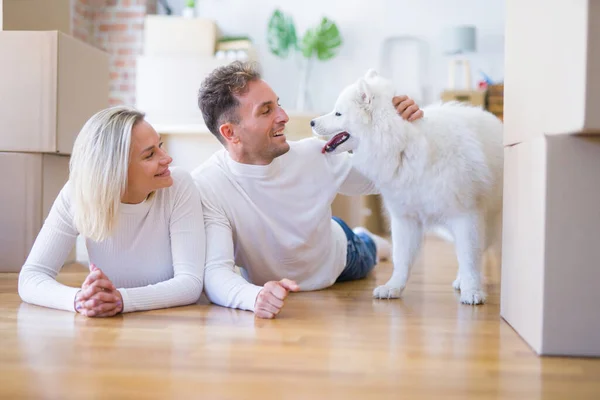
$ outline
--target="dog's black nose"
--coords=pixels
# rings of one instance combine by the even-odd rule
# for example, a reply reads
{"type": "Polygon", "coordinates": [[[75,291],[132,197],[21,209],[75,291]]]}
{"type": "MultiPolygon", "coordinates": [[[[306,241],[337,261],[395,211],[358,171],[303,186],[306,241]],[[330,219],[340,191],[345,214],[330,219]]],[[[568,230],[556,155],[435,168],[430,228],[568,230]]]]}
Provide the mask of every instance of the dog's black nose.
{"type": "Polygon", "coordinates": [[[310,122],[310,126],[313,127],[314,127],[315,123],[314,120],[311,120],[310,122]]]}

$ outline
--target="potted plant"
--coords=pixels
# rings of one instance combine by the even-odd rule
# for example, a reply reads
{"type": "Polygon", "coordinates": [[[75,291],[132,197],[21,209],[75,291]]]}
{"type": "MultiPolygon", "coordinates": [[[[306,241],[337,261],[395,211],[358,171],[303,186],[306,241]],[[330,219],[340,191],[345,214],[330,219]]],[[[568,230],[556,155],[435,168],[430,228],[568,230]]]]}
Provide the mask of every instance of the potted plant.
{"type": "Polygon", "coordinates": [[[185,5],[182,12],[182,16],[187,18],[191,18],[195,17],[195,11],[196,1],[194,0],[186,0],[185,5]]]}
{"type": "Polygon", "coordinates": [[[307,30],[302,38],[298,38],[292,17],[285,15],[281,10],[276,9],[269,20],[267,36],[268,44],[271,53],[278,57],[285,59],[291,54],[297,59],[301,73],[298,90],[296,107],[300,111],[305,109],[307,98],[307,83],[313,60],[326,61],[335,57],[342,43],[342,39],[337,25],[327,17],[322,17],[319,24],[307,30]]]}

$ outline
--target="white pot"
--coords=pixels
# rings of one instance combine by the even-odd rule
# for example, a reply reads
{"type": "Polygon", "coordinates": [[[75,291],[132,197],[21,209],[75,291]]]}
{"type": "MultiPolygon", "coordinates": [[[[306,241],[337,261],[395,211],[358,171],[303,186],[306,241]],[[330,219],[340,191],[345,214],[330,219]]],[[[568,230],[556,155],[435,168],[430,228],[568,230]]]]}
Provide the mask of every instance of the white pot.
{"type": "Polygon", "coordinates": [[[182,16],[186,18],[194,18],[195,16],[195,9],[190,7],[185,7],[182,11],[182,16]]]}

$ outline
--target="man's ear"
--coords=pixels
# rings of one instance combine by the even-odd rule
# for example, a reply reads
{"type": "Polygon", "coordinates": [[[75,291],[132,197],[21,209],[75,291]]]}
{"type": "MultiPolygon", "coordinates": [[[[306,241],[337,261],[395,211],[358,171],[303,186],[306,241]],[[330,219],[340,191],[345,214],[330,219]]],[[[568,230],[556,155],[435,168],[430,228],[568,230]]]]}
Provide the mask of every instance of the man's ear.
{"type": "Polygon", "coordinates": [[[220,125],[219,129],[220,135],[225,139],[226,143],[232,143],[236,144],[239,143],[239,137],[236,136],[233,125],[230,122],[220,125]]]}
{"type": "Polygon", "coordinates": [[[372,103],[373,97],[373,95],[370,87],[367,82],[363,79],[359,79],[358,84],[358,89],[359,101],[363,106],[370,107],[372,103]]]}

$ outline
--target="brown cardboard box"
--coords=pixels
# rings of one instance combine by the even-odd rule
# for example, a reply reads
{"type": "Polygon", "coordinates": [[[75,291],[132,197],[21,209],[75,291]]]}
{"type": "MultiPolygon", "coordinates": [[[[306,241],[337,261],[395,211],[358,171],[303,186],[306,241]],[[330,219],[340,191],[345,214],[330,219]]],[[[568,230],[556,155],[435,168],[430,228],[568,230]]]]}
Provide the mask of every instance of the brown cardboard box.
{"type": "Polygon", "coordinates": [[[505,100],[504,118],[506,130],[503,144],[511,145],[545,134],[571,134],[577,132],[600,132],[600,45],[600,2],[595,0],[523,0],[506,2],[505,79],[505,100]]]}
{"type": "Polygon", "coordinates": [[[83,125],[94,113],[108,106],[109,81],[108,54],[58,31],[39,32],[3,31],[0,35],[0,51],[2,58],[0,65],[0,119],[2,123],[0,135],[0,151],[23,152],[37,152],[70,154],[76,136],[83,125]]]}
{"type": "Polygon", "coordinates": [[[485,107],[485,100],[486,90],[444,90],[441,95],[441,99],[443,102],[456,101],[468,103],[472,105],[478,106],[485,107]]]}
{"type": "MultiPolygon", "coordinates": [[[[52,206],[56,197],[68,179],[69,169],[69,156],[34,153],[12,153],[0,152],[0,170],[5,172],[3,178],[3,189],[0,193],[0,255],[0,272],[19,272],[52,206]]],[[[75,257],[73,251],[66,262],[73,261],[75,257]]]]}
{"type": "Polygon", "coordinates": [[[197,101],[198,90],[205,77],[217,67],[228,64],[230,61],[213,57],[195,56],[155,56],[141,55],[137,57],[136,74],[136,106],[145,112],[149,121],[158,124],[198,124],[203,123],[202,115],[198,108],[197,101]]]}
{"type": "Polygon", "coordinates": [[[341,218],[349,227],[353,229],[358,226],[362,225],[364,214],[364,196],[349,196],[338,194],[332,204],[332,215],[341,218]]]}
{"type": "Polygon", "coordinates": [[[68,34],[72,34],[72,23],[71,0],[0,0],[0,30],[41,31],[47,31],[58,30],[68,34]]]}
{"type": "MultiPolygon", "coordinates": [[[[314,137],[310,123],[311,120],[320,116],[321,114],[314,113],[308,112],[297,112],[291,111],[286,114],[288,114],[289,120],[286,125],[285,130],[285,134],[288,140],[300,140],[307,138],[314,137]]],[[[324,140],[323,144],[327,143],[324,140]]]]}
{"type": "Polygon", "coordinates": [[[391,234],[391,228],[389,219],[383,203],[381,195],[368,195],[364,197],[364,205],[365,213],[362,225],[374,234],[386,236],[391,234]]]}
{"type": "Polygon", "coordinates": [[[156,56],[160,57],[169,56],[189,56],[212,57],[215,53],[217,38],[217,24],[212,20],[204,18],[189,18],[177,16],[153,15],[148,15],[145,20],[144,33],[144,47],[143,54],[147,56],[156,56]]]}
{"type": "Polygon", "coordinates": [[[540,355],[600,356],[600,291],[597,286],[600,281],[600,207],[600,187],[597,182],[600,171],[600,138],[567,135],[553,136],[539,136],[530,141],[505,148],[503,255],[501,289],[501,315],[534,350],[540,355]]]}

